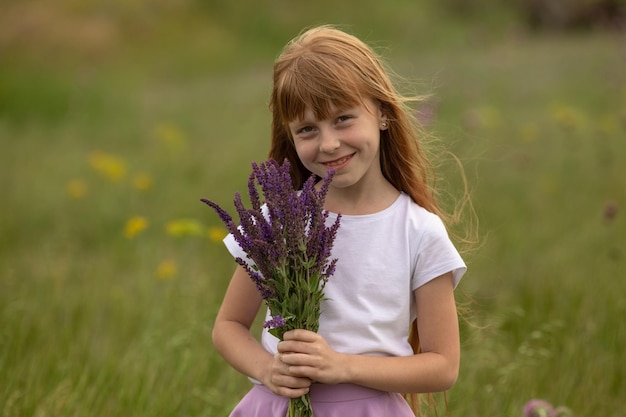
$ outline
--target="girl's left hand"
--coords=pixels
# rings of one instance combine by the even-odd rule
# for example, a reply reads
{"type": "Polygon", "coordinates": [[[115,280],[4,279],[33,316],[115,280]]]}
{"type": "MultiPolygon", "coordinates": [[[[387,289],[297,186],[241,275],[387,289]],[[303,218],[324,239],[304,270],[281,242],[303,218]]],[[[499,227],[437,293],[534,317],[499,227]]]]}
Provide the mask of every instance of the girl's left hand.
{"type": "Polygon", "coordinates": [[[322,336],[316,333],[307,330],[297,329],[285,333],[282,341],[278,345],[278,350],[281,361],[289,366],[289,373],[296,376],[307,377],[313,381],[328,384],[335,384],[344,382],[346,371],[344,365],[343,354],[335,351],[329,346],[322,336]]]}

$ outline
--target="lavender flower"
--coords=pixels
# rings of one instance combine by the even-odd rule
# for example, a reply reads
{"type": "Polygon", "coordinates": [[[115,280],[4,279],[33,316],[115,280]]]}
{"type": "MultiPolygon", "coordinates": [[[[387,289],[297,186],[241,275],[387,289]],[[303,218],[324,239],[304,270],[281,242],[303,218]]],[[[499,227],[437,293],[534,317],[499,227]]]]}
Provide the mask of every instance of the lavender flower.
{"type": "Polygon", "coordinates": [[[568,408],[564,406],[560,406],[556,408],[549,402],[545,400],[541,399],[532,399],[526,403],[523,409],[523,417],[569,417],[573,416],[572,411],[568,408]]]}
{"type": "Polygon", "coordinates": [[[554,410],[552,405],[548,402],[544,400],[540,399],[533,399],[525,404],[523,413],[525,417],[552,417],[554,410]]]}
{"type": "MultiPolygon", "coordinates": [[[[324,286],[335,271],[337,259],[330,259],[332,248],[340,223],[340,214],[331,225],[327,226],[329,212],[323,209],[324,203],[334,172],[330,171],[316,190],[316,177],[312,174],[299,191],[293,189],[289,163],[286,159],[282,165],[271,159],[259,165],[253,163],[248,182],[248,194],[252,208],[246,208],[239,193],[235,193],[234,204],[240,223],[236,225],[231,215],[214,202],[206,199],[200,199],[214,209],[237,243],[246,254],[247,260],[239,257],[234,260],[245,269],[270,310],[271,318],[263,324],[270,333],[282,340],[285,332],[294,329],[318,330],[324,286]]],[[[312,416],[309,395],[305,394],[301,399],[291,399],[286,417],[303,417],[312,416]]]]}
{"type": "Polygon", "coordinates": [[[265,321],[263,327],[271,329],[281,327],[285,325],[286,323],[285,319],[281,316],[279,315],[275,315],[277,316],[271,316],[271,318],[270,319],[265,321]]]}

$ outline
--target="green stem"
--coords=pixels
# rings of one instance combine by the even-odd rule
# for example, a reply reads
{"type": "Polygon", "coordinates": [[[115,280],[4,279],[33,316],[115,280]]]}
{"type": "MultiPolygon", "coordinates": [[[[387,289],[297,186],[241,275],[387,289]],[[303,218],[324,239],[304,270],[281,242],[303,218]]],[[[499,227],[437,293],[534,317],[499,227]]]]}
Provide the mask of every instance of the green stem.
{"type": "Polygon", "coordinates": [[[295,398],[290,399],[287,413],[286,417],[313,417],[313,413],[311,405],[309,392],[301,397],[295,398]]]}

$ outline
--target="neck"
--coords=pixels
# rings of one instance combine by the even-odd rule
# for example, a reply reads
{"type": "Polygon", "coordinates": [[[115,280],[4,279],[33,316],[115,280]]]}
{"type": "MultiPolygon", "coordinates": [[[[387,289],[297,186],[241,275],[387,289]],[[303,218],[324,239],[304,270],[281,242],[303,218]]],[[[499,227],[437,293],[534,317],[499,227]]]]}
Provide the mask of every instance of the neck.
{"type": "Polygon", "coordinates": [[[369,186],[365,189],[361,187],[338,188],[331,186],[326,197],[325,208],[331,212],[340,213],[347,215],[360,215],[371,214],[382,211],[391,205],[398,197],[400,193],[393,185],[385,179],[381,184],[373,187],[369,186]]]}

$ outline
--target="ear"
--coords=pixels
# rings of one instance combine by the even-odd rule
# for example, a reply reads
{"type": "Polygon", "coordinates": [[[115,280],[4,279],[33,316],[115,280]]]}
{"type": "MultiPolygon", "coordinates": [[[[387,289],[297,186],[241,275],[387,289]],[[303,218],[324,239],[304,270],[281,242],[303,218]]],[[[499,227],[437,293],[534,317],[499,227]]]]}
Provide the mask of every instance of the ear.
{"type": "Polygon", "coordinates": [[[386,115],[384,113],[380,112],[379,113],[379,128],[382,132],[382,130],[387,130],[389,126],[388,119],[386,115]]]}
{"type": "Polygon", "coordinates": [[[387,130],[389,125],[388,120],[387,113],[385,109],[385,107],[383,103],[379,103],[378,108],[378,114],[379,124],[380,130],[387,130]]]}

